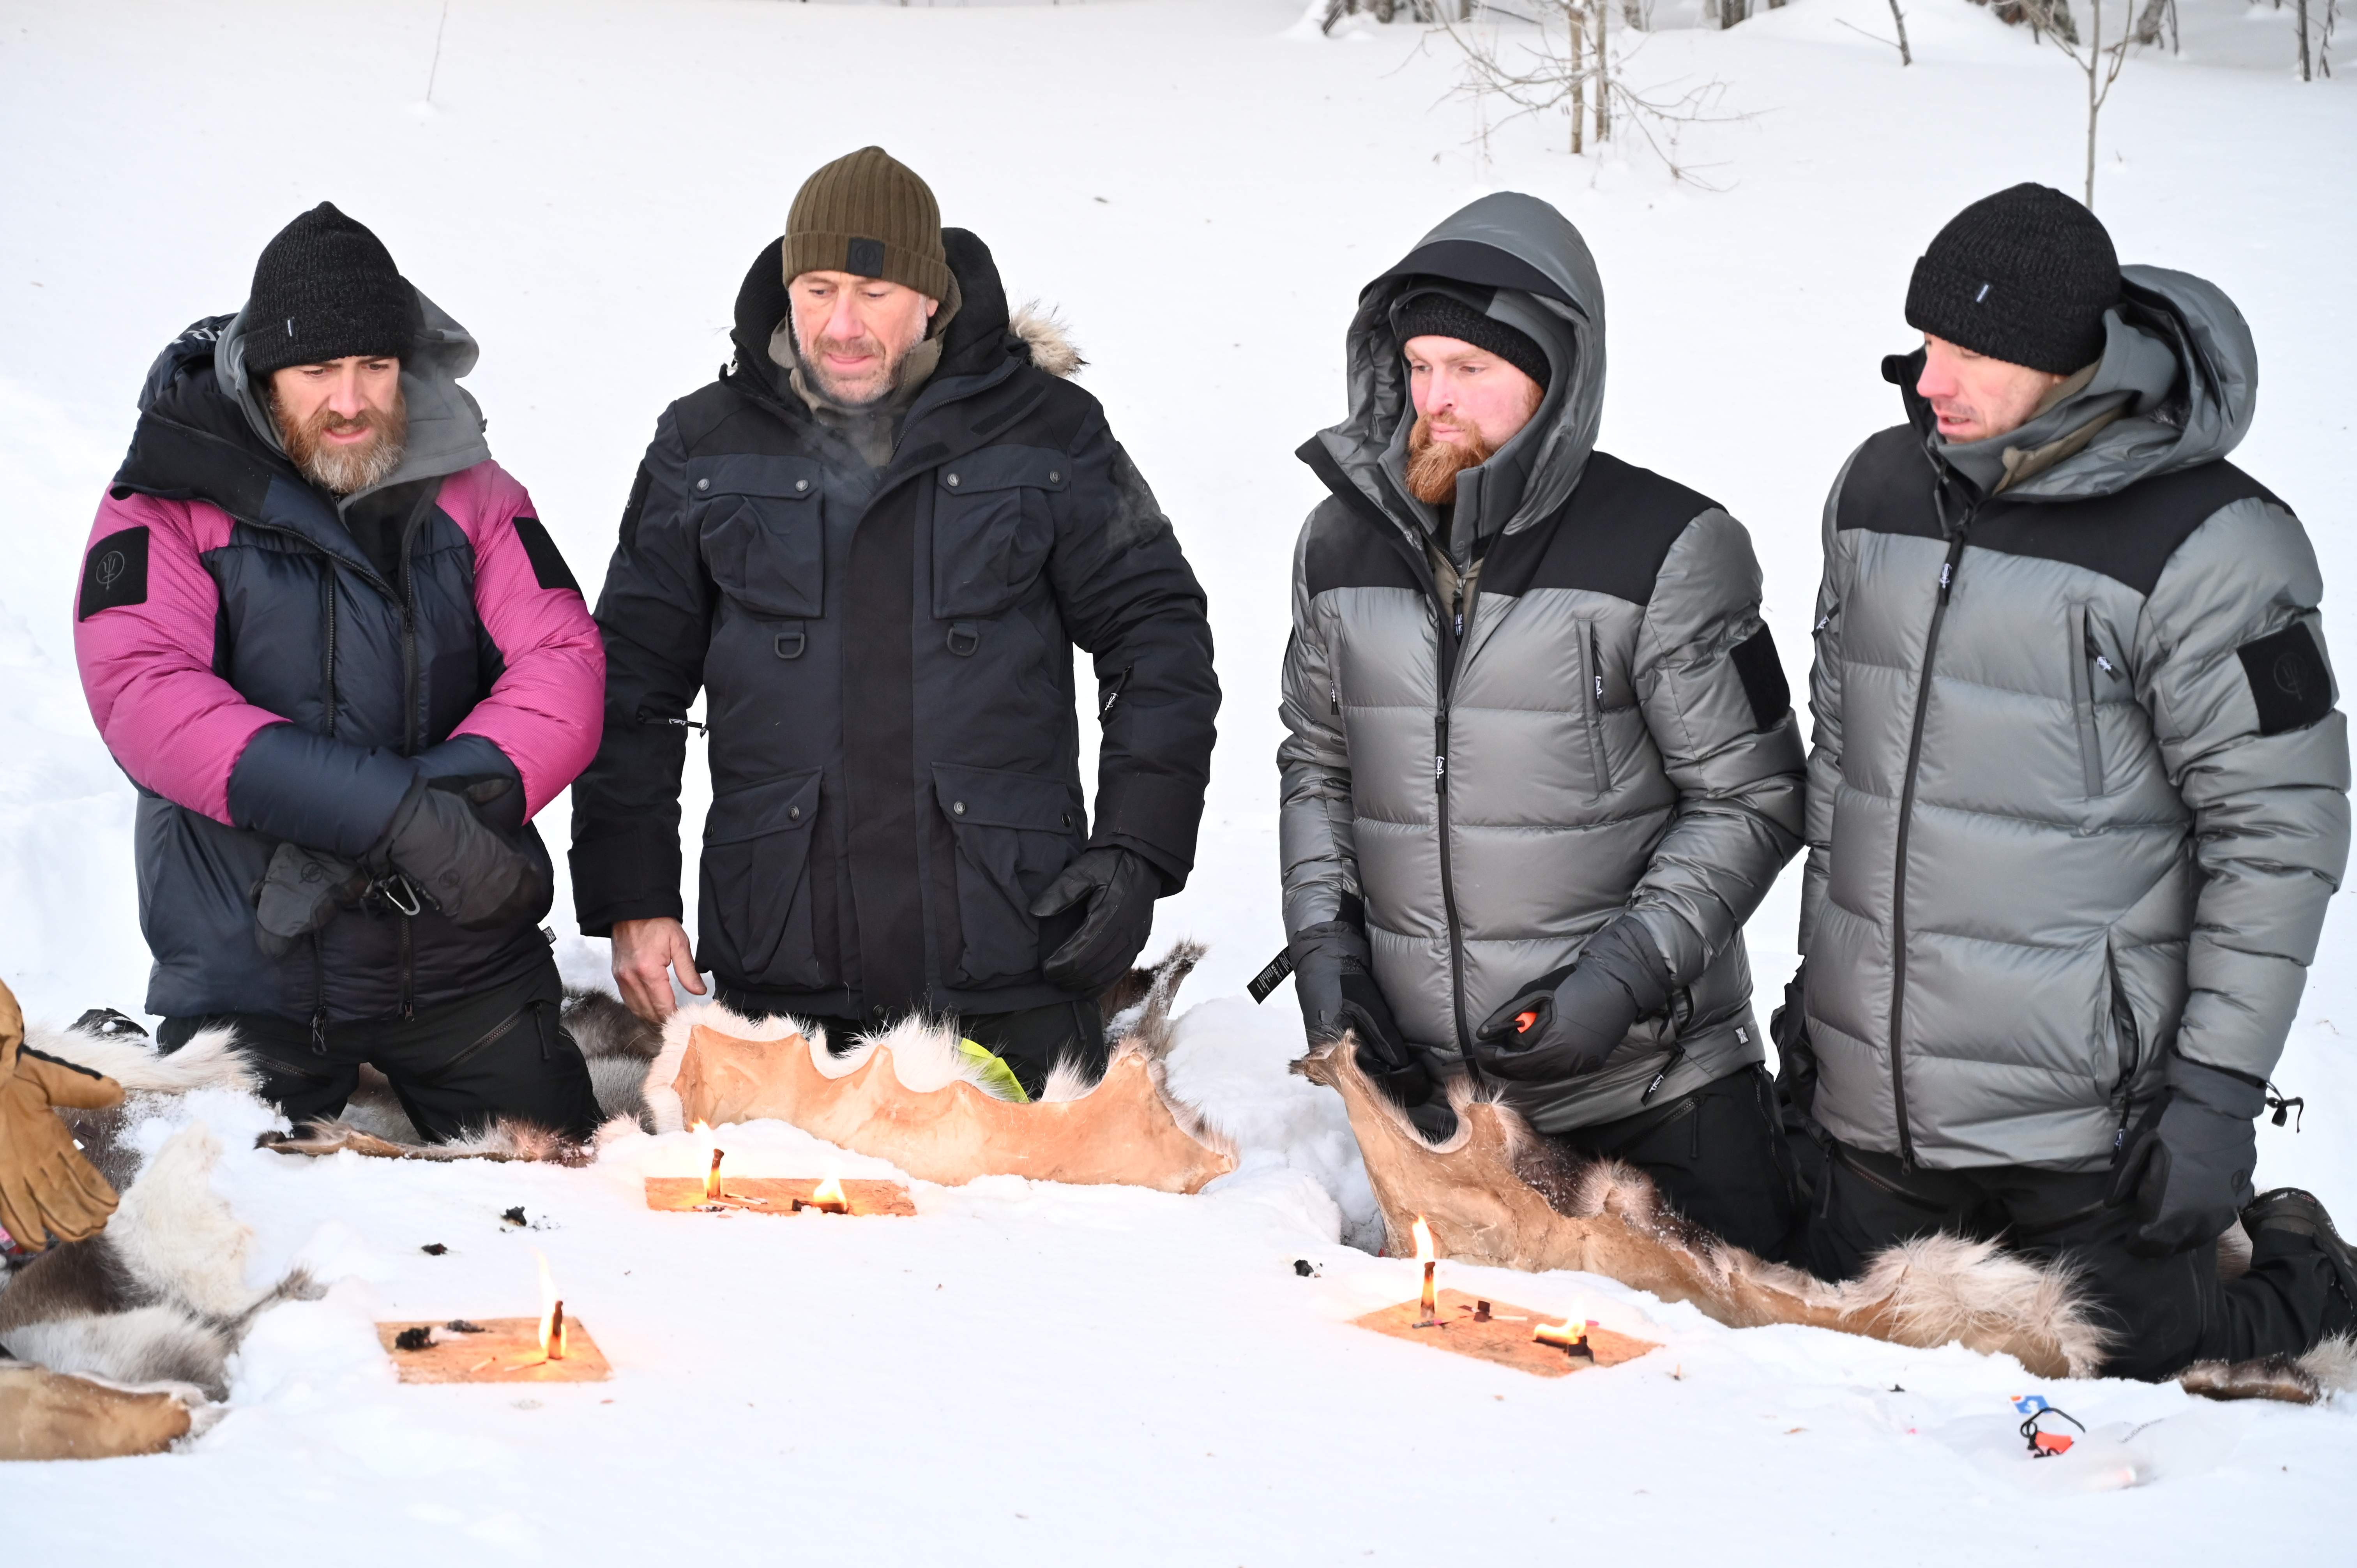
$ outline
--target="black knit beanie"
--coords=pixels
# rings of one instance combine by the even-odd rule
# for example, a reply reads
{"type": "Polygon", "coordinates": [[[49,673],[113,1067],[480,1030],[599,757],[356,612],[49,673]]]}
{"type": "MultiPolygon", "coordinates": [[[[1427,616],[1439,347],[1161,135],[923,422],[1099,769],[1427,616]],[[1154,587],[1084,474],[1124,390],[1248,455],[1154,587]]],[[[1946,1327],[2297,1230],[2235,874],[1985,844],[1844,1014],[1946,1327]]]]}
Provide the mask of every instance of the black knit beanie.
{"type": "Polygon", "coordinates": [[[2070,374],[2100,359],[2105,343],[2104,313],[2119,304],[2123,293],[2119,263],[2109,234],[2088,209],[2059,190],[2026,182],[1969,205],[1943,229],[1915,265],[1906,302],[1907,324],[1979,354],[2054,374],[2070,374]]]}
{"type": "Polygon", "coordinates": [[[1428,290],[1405,297],[1392,313],[1395,339],[1403,346],[1414,338],[1429,335],[1455,338],[1498,356],[1523,372],[1544,390],[1551,380],[1551,364],[1540,345],[1527,334],[1471,307],[1451,295],[1428,290]]]}
{"type": "Polygon", "coordinates": [[[406,357],[418,331],[414,291],[399,274],[386,248],[370,230],[341,213],[332,203],[324,202],[294,220],[267,244],[257,263],[245,311],[246,368],[251,374],[266,375],[290,365],[319,363],[350,356],[406,357]]]}

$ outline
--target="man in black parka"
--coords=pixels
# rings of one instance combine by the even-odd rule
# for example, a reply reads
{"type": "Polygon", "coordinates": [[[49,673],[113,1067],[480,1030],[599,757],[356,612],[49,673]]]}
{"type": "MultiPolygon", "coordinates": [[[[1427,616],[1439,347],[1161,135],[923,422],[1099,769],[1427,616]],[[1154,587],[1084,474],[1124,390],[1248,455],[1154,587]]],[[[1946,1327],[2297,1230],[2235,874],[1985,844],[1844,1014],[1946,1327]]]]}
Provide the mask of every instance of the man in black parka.
{"type": "Polygon", "coordinates": [[[581,929],[614,938],[614,971],[626,1002],[652,1021],[672,1011],[670,972],[699,994],[704,969],[731,1007],[816,1022],[838,1043],[907,1015],[953,1015],[1036,1095],[1057,1058],[1102,1063],[1098,993],[1131,964],[1149,932],[1154,899],[1180,888],[1191,865],[1219,698],[1203,596],[1170,527],[1092,398],[1063,378],[1079,361],[1051,328],[1014,329],[989,251],[969,232],[941,229],[933,195],[913,172],[872,146],[820,169],[797,195],[784,239],[763,246],[737,296],[733,366],[663,413],[635,481],[597,615],[608,648],[608,727],[598,757],[576,787],[572,864],[581,929]],[[691,703],[706,691],[714,801],[705,823],[697,950],[691,960],[680,917],[679,793],[691,703]],[[1094,822],[1079,781],[1072,645],[1093,655],[1102,736],[1094,822]]]}

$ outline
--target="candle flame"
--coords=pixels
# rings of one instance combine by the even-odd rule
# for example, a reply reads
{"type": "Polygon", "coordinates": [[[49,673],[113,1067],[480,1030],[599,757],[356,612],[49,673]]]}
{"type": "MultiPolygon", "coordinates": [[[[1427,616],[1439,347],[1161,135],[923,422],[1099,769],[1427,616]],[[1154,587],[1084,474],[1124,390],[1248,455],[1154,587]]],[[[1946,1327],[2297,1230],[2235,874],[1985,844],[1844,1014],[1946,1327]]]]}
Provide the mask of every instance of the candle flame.
{"type": "Polygon", "coordinates": [[[1535,1341],[1563,1348],[1569,1348],[1585,1341],[1589,1329],[1595,1326],[1591,1320],[1586,1320],[1576,1313],[1561,1325],[1538,1324],[1533,1336],[1535,1341]]]}
{"type": "Polygon", "coordinates": [[[1431,1233],[1424,1219],[1419,1215],[1415,1220],[1412,1228],[1416,1251],[1416,1261],[1420,1263],[1431,1263],[1435,1258],[1431,1233]]]}
{"type": "Polygon", "coordinates": [[[830,1174],[813,1188],[810,1201],[818,1204],[845,1204],[847,1208],[847,1200],[838,1177],[830,1174]]]}
{"type": "Polygon", "coordinates": [[[535,1250],[534,1256],[538,1265],[542,1306],[538,1330],[539,1344],[544,1356],[562,1356],[561,1338],[553,1337],[553,1328],[560,1303],[545,1255],[535,1250]],[[553,1338],[558,1348],[552,1350],[553,1338]]]}
{"type": "Polygon", "coordinates": [[[710,1130],[709,1124],[699,1118],[692,1123],[689,1130],[694,1133],[698,1134],[707,1133],[710,1130]]]}

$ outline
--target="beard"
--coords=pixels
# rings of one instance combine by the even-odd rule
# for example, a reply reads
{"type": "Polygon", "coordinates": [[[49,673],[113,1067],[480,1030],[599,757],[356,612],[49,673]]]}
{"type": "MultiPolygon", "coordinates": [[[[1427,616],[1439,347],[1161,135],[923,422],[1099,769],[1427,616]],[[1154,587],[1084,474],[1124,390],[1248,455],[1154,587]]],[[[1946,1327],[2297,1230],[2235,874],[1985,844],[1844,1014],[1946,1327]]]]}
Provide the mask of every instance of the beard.
{"type": "Polygon", "coordinates": [[[1472,426],[1460,427],[1466,438],[1462,443],[1442,442],[1433,435],[1429,419],[1419,415],[1410,433],[1405,477],[1408,489],[1416,499],[1430,505],[1448,504],[1455,500],[1457,477],[1461,471],[1484,464],[1495,451],[1472,426]]]}
{"type": "Polygon", "coordinates": [[[273,401],[273,409],[289,457],[307,479],[337,496],[350,495],[381,483],[396,470],[406,450],[406,410],[397,392],[393,404],[387,409],[369,408],[354,420],[344,419],[324,405],[306,421],[296,423],[273,401]],[[330,433],[345,435],[362,430],[370,432],[368,439],[353,445],[331,444],[324,438],[330,433]]]}
{"type": "Polygon", "coordinates": [[[829,371],[820,357],[804,345],[797,329],[794,342],[803,370],[813,388],[832,403],[848,411],[863,410],[885,402],[897,390],[905,361],[915,347],[914,343],[894,354],[874,333],[866,333],[852,342],[830,338],[826,345],[852,354],[875,357],[882,361],[881,372],[872,371],[856,381],[845,381],[829,371]]]}

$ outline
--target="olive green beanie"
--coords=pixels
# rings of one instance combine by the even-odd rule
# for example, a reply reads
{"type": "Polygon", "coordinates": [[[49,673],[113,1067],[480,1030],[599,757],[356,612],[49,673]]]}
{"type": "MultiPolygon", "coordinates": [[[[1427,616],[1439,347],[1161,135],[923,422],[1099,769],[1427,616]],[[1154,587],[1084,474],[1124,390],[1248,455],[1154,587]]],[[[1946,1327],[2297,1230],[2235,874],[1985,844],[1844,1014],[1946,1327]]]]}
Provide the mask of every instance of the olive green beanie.
{"type": "Polygon", "coordinates": [[[928,186],[916,173],[873,145],[828,164],[808,177],[792,202],[781,247],[785,282],[811,271],[836,271],[902,284],[937,301],[949,298],[953,286],[942,243],[938,204],[928,186]]]}

